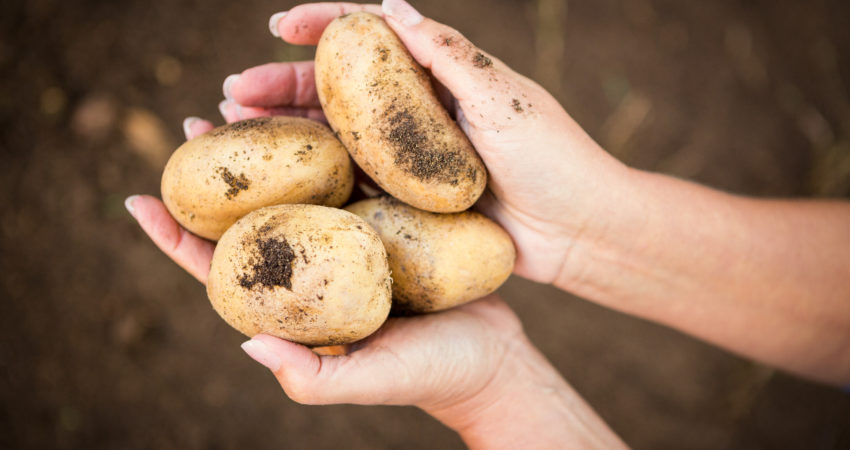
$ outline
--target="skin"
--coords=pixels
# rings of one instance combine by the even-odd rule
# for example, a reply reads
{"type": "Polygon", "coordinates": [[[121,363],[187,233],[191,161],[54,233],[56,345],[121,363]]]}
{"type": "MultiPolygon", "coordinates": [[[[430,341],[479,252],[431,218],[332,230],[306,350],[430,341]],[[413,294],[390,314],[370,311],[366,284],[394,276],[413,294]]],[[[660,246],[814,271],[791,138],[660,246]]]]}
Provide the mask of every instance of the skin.
{"type": "MultiPolygon", "coordinates": [[[[846,202],[750,199],[725,193],[669,177],[624,167],[591,140],[547,92],[488,54],[487,77],[470,61],[480,52],[456,31],[420,16],[398,0],[383,4],[393,14],[386,19],[416,59],[452,94],[459,124],[475,146],[491,175],[488,191],[477,206],[507,230],[517,246],[516,274],[539,282],[550,283],[600,304],[672,327],[742,355],[813,379],[836,384],[850,384],[850,213],[846,202]],[[522,99],[523,113],[512,108],[513,99],[522,99]],[[450,37],[453,46],[439,45],[450,37]]],[[[420,407],[459,432],[471,447],[517,448],[616,447],[623,445],[527,341],[514,315],[495,296],[441,313],[392,321],[348,356],[318,357],[304,347],[262,335],[245,344],[246,351],[273,371],[286,392],[297,401],[307,403],[412,404],[420,407]],[[415,377],[403,377],[408,370],[423,368],[415,377]],[[439,359],[423,357],[439,350],[439,359]]],[[[301,115],[318,115],[309,80],[310,63],[281,64],[249,68],[232,86],[222,111],[229,122],[253,114],[275,114],[282,108],[296,108],[301,115]]],[[[133,197],[128,203],[141,226],[169,256],[203,281],[212,245],[181,230],[154,197],[133,197]]],[[[313,4],[295,7],[276,26],[283,40],[297,44],[316,44],[323,28],[338,14],[359,10],[381,13],[375,5],[313,4]]],[[[206,131],[212,124],[197,120],[188,127],[191,135],[206,131]]]]}

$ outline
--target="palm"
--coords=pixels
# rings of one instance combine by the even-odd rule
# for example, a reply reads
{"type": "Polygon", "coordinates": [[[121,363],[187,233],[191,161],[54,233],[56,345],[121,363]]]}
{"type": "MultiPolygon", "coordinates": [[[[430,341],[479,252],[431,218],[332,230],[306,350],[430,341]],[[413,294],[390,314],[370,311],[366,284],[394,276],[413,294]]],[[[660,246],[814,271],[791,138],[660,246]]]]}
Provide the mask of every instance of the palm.
{"type": "MultiPolygon", "coordinates": [[[[480,391],[498,370],[500,362],[521,330],[519,321],[510,309],[498,298],[492,296],[448,311],[421,316],[389,319],[377,333],[353,346],[345,364],[368,366],[368,370],[380,385],[381,392],[395,404],[412,404],[428,409],[438,409],[444,404],[455,402],[480,391]]],[[[376,403],[370,391],[366,389],[357,403],[376,403]]]]}

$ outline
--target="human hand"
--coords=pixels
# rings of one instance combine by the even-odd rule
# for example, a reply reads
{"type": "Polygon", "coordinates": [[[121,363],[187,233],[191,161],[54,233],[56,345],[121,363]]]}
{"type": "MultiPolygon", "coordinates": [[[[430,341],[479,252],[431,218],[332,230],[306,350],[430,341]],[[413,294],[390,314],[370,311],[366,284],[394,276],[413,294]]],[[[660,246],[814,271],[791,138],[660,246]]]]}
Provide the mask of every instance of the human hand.
{"type": "MultiPolygon", "coordinates": [[[[253,358],[271,370],[289,397],[300,403],[313,404],[353,403],[357,404],[416,405],[459,433],[470,446],[537,447],[549,448],[559,446],[611,448],[621,444],[617,438],[529,342],[515,314],[497,297],[491,296],[448,311],[415,317],[390,318],[377,333],[349,347],[347,356],[320,356],[304,346],[267,335],[259,335],[243,344],[243,349],[253,358]],[[532,439],[527,435],[530,429],[536,430],[532,439]]],[[[205,283],[214,245],[180,228],[159,200],[148,195],[128,198],[128,208],[156,244],[182,267],[205,283]]],[[[212,128],[207,122],[193,122],[194,130],[212,128]]]]}
{"type": "Polygon", "coordinates": [[[377,333],[351,346],[346,356],[321,356],[300,345],[267,335],[259,335],[243,344],[243,348],[251,357],[271,370],[286,393],[292,400],[305,404],[413,405],[420,408],[457,432],[471,448],[622,448],[622,442],[564,380],[528,340],[517,317],[500,298],[492,296],[447,311],[421,316],[389,319],[377,333]]]}
{"type": "MultiPolygon", "coordinates": [[[[438,91],[450,94],[444,100],[484,161],[490,174],[489,188],[476,207],[497,221],[510,233],[517,247],[516,273],[539,282],[553,283],[563,272],[574,273],[580,268],[569,253],[582,241],[594,241],[613,218],[629,187],[628,169],[606,153],[575,123],[552,96],[534,82],[514,72],[498,59],[478,49],[455,30],[421,16],[408,5],[397,0],[387,0],[383,6],[342,3],[319,3],[298,5],[284,15],[276,14],[270,24],[273,34],[292,44],[315,45],[328,23],[341,14],[362,11],[383,15],[419,63],[430,70],[438,85],[438,91]]],[[[323,120],[314,82],[314,67],[311,61],[261,65],[228,77],[224,84],[225,101],[219,106],[227,122],[265,115],[292,114],[323,120]]]]}
{"type": "MultiPolygon", "coordinates": [[[[418,317],[390,319],[377,334],[352,346],[350,354],[341,356],[320,356],[303,346],[265,335],[258,336],[242,345],[249,354],[272,370],[289,396],[300,402],[314,404],[339,403],[417,405],[459,432],[470,446],[549,446],[567,443],[583,447],[608,447],[621,445],[618,439],[566,383],[526,338],[515,315],[501,300],[492,296],[449,311],[418,317]],[[534,439],[527,437],[528,429],[536,429],[534,439]]],[[[148,196],[133,196],[127,200],[128,209],[152,239],[165,253],[202,282],[206,280],[214,244],[195,236],[181,228],[158,199],[148,196]]],[[[286,89],[277,89],[276,100],[256,100],[237,107],[232,100],[224,103],[223,112],[228,121],[262,115],[287,114],[322,119],[318,105],[298,96],[312,89],[312,73],[305,77],[303,73],[312,69],[308,63],[296,63],[262,67],[252,73],[260,78],[267,69],[266,87],[280,82],[286,89]],[[275,80],[274,73],[281,75],[288,70],[289,74],[275,80]]],[[[191,117],[183,123],[188,140],[213,128],[210,122],[191,117]]],[[[234,95],[250,98],[250,92],[234,95]]],[[[229,89],[235,88],[231,78],[229,89]]]]}
{"type": "Polygon", "coordinates": [[[341,356],[320,356],[303,346],[266,335],[257,336],[242,345],[244,350],[253,358],[271,370],[288,396],[300,404],[416,405],[460,434],[471,448],[621,448],[622,442],[569,386],[527,339],[518,319],[503,301],[492,295],[486,298],[444,312],[405,318],[392,318],[374,335],[353,345],[349,354],[341,356]]]}
{"type": "MultiPolygon", "coordinates": [[[[527,339],[515,314],[497,297],[491,296],[448,311],[421,316],[389,319],[377,333],[349,347],[347,356],[320,356],[304,346],[261,334],[242,345],[246,352],[272,371],[289,397],[300,403],[313,404],[353,403],[357,404],[416,405],[459,433],[470,447],[539,448],[564,447],[591,448],[613,448],[621,446],[620,441],[527,339]],[[527,430],[536,430],[531,437],[527,430]]],[[[166,254],[201,281],[205,283],[214,245],[180,228],[159,200],[148,195],[128,198],[129,209],[152,239],[166,254]]],[[[194,128],[204,130],[213,126],[205,122],[193,122],[194,128]]]]}

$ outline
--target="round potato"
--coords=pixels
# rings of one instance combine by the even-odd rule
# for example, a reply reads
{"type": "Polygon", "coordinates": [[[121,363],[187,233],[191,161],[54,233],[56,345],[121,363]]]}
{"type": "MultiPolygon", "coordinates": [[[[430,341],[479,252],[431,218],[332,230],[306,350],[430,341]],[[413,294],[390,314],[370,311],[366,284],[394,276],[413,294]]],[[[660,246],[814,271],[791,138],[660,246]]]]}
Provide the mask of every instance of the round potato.
{"type": "Polygon", "coordinates": [[[387,318],[391,305],[391,285],[386,252],[377,234],[360,218],[346,211],[315,205],[277,205],[257,210],[243,217],[224,233],[215,250],[208,279],[207,292],[213,307],[226,322],[248,336],[264,333],[307,345],[317,346],[336,345],[357,341],[376,331],[387,318]]]}
{"type": "Polygon", "coordinates": [[[284,117],[263,117],[232,123],[212,130],[187,142],[175,151],[165,167],[161,188],[164,203],[174,218],[187,229],[204,238],[217,240],[227,228],[247,213],[266,206],[291,203],[316,204],[339,207],[349,198],[353,185],[353,169],[348,153],[325,125],[302,118],[284,117]]]}
{"type": "Polygon", "coordinates": [[[482,297],[496,290],[512,273],[516,255],[511,238],[501,227],[481,214],[470,211],[452,214],[436,214],[417,209],[385,196],[365,200],[349,205],[346,209],[362,218],[377,231],[387,251],[393,281],[392,290],[395,309],[401,312],[421,313],[447,309],[482,297]]]}
{"type": "Polygon", "coordinates": [[[486,169],[470,142],[440,103],[427,73],[412,57],[398,38],[380,17],[366,13],[354,13],[336,18],[325,30],[318,45],[315,61],[316,84],[321,105],[330,124],[360,167],[385,190],[395,197],[418,208],[434,212],[458,212],[469,208],[479,198],[487,183],[486,169]]]}

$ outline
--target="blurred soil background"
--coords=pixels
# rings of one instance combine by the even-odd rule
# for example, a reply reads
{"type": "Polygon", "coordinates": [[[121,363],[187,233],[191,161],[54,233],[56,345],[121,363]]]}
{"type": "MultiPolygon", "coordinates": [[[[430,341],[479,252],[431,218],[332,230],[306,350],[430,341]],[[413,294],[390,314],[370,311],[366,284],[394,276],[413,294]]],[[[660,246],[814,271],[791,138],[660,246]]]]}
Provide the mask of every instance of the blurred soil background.
{"type": "MultiPolygon", "coordinates": [[[[268,16],[295,4],[287,1],[12,0],[4,2],[0,19],[0,205],[0,448],[253,448],[461,448],[458,437],[416,409],[396,407],[304,407],[287,400],[270,374],[241,352],[242,337],[219,319],[208,304],[203,287],[160,253],[124,211],[123,199],[132,193],[158,193],[162,165],[182,140],[181,121],[190,114],[221,120],[216,109],[225,76],[264,62],[311,58],[313,49],[286,45],[268,35],[268,16]]],[[[415,3],[423,13],[454,26],[481,46],[547,87],[590,134],[625,163],[699,181],[725,190],[757,196],[850,197],[850,1],[716,0],[473,1],[421,0],[415,3]]],[[[548,287],[513,278],[501,291],[520,314],[531,337],[569,380],[627,442],[638,449],[798,448],[817,449],[850,448],[850,395],[769,370],[669,330],[604,309],[548,287]]]]}

